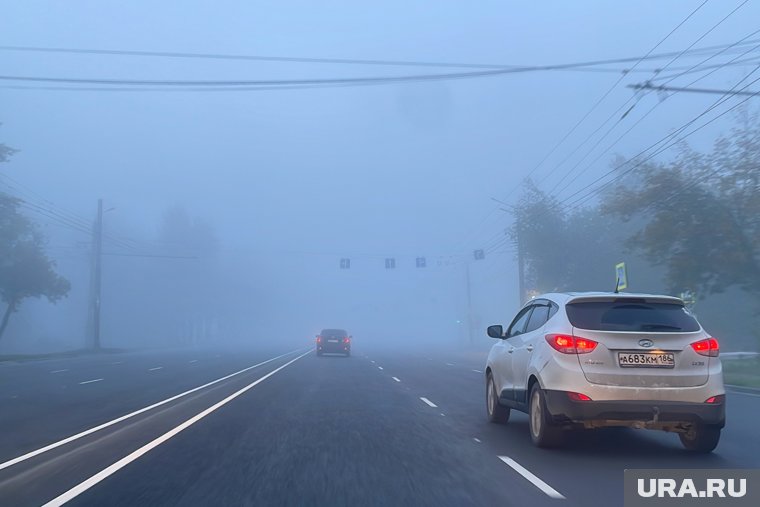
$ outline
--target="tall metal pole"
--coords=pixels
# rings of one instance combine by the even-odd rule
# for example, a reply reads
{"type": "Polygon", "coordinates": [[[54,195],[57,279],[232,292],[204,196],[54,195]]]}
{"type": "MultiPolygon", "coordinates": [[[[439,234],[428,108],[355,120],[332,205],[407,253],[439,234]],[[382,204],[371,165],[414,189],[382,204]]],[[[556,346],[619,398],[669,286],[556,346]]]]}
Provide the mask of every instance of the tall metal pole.
{"type": "Polygon", "coordinates": [[[101,300],[101,272],[102,250],[102,232],[103,226],[102,222],[103,208],[103,200],[99,198],[98,203],[97,217],[94,230],[94,262],[93,307],[93,349],[100,349],[100,322],[101,300]]]}
{"type": "Polygon", "coordinates": [[[525,302],[525,258],[523,245],[521,235],[521,227],[518,222],[516,229],[516,233],[518,256],[518,287],[519,293],[518,304],[521,305],[525,302]]]}
{"type": "Polygon", "coordinates": [[[471,275],[470,262],[466,262],[466,275],[467,287],[466,291],[467,297],[467,321],[468,337],[470,345],[474,344],[473,343],[473,328],[472,309],[471,286],[471,275]]]}

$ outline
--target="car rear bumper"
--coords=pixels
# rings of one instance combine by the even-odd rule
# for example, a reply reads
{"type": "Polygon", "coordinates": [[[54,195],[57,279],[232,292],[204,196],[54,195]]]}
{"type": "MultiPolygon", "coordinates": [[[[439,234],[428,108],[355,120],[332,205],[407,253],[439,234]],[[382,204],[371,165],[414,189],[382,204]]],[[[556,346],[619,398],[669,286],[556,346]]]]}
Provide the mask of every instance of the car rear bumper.
{"type": "Polygon", "coordinates": [[[581,423],[593,421],[610,421],[656,423],[686,423],[710,425],[723,427],[725,423],[725,400],[716,404],[656,400],[586,401],[575,401],[570,399],[566,391],[545,390],[546,406],[555,421],[559,423],[581,423]]]}
{"type": "Polygon", "coordinates": [[[317,345],[317,351],[327,353],[345,353],[350,352],[351,348],[350,345],[341,344],[317,345]]]}

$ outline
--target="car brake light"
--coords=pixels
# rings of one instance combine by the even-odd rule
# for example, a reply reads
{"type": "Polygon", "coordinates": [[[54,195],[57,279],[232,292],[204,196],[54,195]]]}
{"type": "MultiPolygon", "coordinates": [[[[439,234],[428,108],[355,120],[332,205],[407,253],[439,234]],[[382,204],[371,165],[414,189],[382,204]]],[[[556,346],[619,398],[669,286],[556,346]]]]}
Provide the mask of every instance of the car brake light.
{"type": "Polygon", "coordinates": [[[692,343],[691,346],[696,353],[703,356],[713,357],[717,357],[719,354],[719,345],[718,341],[714,338],[708,338],[692,343]]]}
{"type": "Polygon", "coordinates": [[[317,343],[321,343],[322,342],[322,338],[321,336],[317,336],[316,341],[317,343]]]}
{"type": "Polygon", "coordinates": [[[592,399],[587,395],[581,393],[571,392],[567,392],[568,397],[572,400],[575,401],[592,401],[592,399]]]}
{"type": "Polygon", "coordinates": [[[344,343],[350,343],[350,339],[347,337],[346,336],[343,340],[344,343]]]}
{"type": "Polygon", "coordinates": [[[588,339],[569,335],[555,334],[550,334],[545,337],[547,342],[556,350],[565,354],[583,354],[592,352],[598,344],[596,341],[588,339]]]}
{"type": "Polygon", "coordinates": [[[723,403],[724,399],[725,399],[725,395],[718,395],[716,396],[712,396],[706,400],[705,401],[704,403],[711,404],[718,404],[723,403]]]}

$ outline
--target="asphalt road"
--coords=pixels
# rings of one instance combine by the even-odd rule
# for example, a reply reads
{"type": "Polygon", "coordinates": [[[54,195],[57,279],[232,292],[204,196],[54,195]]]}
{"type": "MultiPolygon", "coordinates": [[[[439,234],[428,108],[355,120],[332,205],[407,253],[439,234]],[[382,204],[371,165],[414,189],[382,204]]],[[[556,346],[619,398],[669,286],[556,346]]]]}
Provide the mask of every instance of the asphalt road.
{"type": "Polygon", "coordinates": [[[353,357],[316,357],[311,347],[296,350],[147,352],[96,356],[0,365],[0,505],[142,505],[331,505],[410,505],[463,506],[622,505],[622,481],[624,468],[760,468],[754,428],[760,412],[760,396],[749,393],[728,393],[728,424],[716,453],[696,456],[683,450],[676,435],[621,429],[575,433],[563,449],[541,451],[530,444],[526,416],[515,413],[507,425],[489,424],[484,417],[483,358],[473,354],[392,352],[355,347],[353,357]]]}

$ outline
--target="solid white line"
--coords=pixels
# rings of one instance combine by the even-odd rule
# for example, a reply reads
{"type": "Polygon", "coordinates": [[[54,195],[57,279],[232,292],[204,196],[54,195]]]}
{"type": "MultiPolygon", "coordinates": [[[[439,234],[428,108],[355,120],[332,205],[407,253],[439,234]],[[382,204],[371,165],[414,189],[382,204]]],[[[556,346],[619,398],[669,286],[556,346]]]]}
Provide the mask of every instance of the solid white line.
{"type": "Polygon", "coordinates": [[[397,382],[401,382],[400,379],[394,376],[395,377],[392,377],[393,380],[397,382]]]}
{"type": "Polygon", "coordinates": [[[101,378],[97,378],[99,379],[88,380],[88,381],[79,382],[80,385],[88,384],[96,382],[102,381],[105,379],[101,378]]]}
{"type": "Polygon", "coordinates": [[[49,372],[52,374],[60,373],[62,372],[66,372],[70,370],[68,369],[58,369],[60,370],[54,370],[49,372]]]}
{"type": "Polygon", "coordinates": [[[560,499],[565,499],[565,497],[546,483],[512,459],[506,456],[499,456],[499,459],[509,466],[551,498],[560,499]]]}
{"type": "Polygon", "coordinates": [[[431,407],[436,408],[437,408],[437,405],[432,402],[428,399],[424,397],[420,397],[421,400],[425,403],[431,407]]]}
{"type": "Polygon", "coordinates": [[[378,367],[379,370],[383,370],[383,367],[379,366],[378,367]]]}
{"type": "Polygon", "coordinates": [[[7,461],[0,464],[0,470],[4,469],[61,446],[106,428],[143,413],[193,393],[205,388],[233,377],[303,349],[297,349],[248,367],[200,386],[194,388],[133,412],[127,414],[79,433],[7,461]]]}
{"type": "Polygon", "coordinates": [[[200,420],[256,386],[262,382],[306,355],[311,353],[311,349],[268,373],[239,390],[189,419],[162,435],[104,469],[45,504],[43,507],[51,507],[63,505],[124,467],[194,424],[200,420]]]}
{"type": "Polygon", "coordinates": [[[483,371],[475,369],[472,370],[472,371],[477,373],[481,373],[482,375],[483,371]]]}
{"type": "Polygon", "coordinates": [[[149,371],[154,371],[159,370],[164,368],[161,366],[157,366],[159,367],[149,368],[148,372],[149,371]]]}
{"type": "Polygon", "coordinates": [[[728,391],[732,394],[738,394],[753,397],[760,397],[760,394],[749,393],[741,391],[730,390],[728,391]]]}

